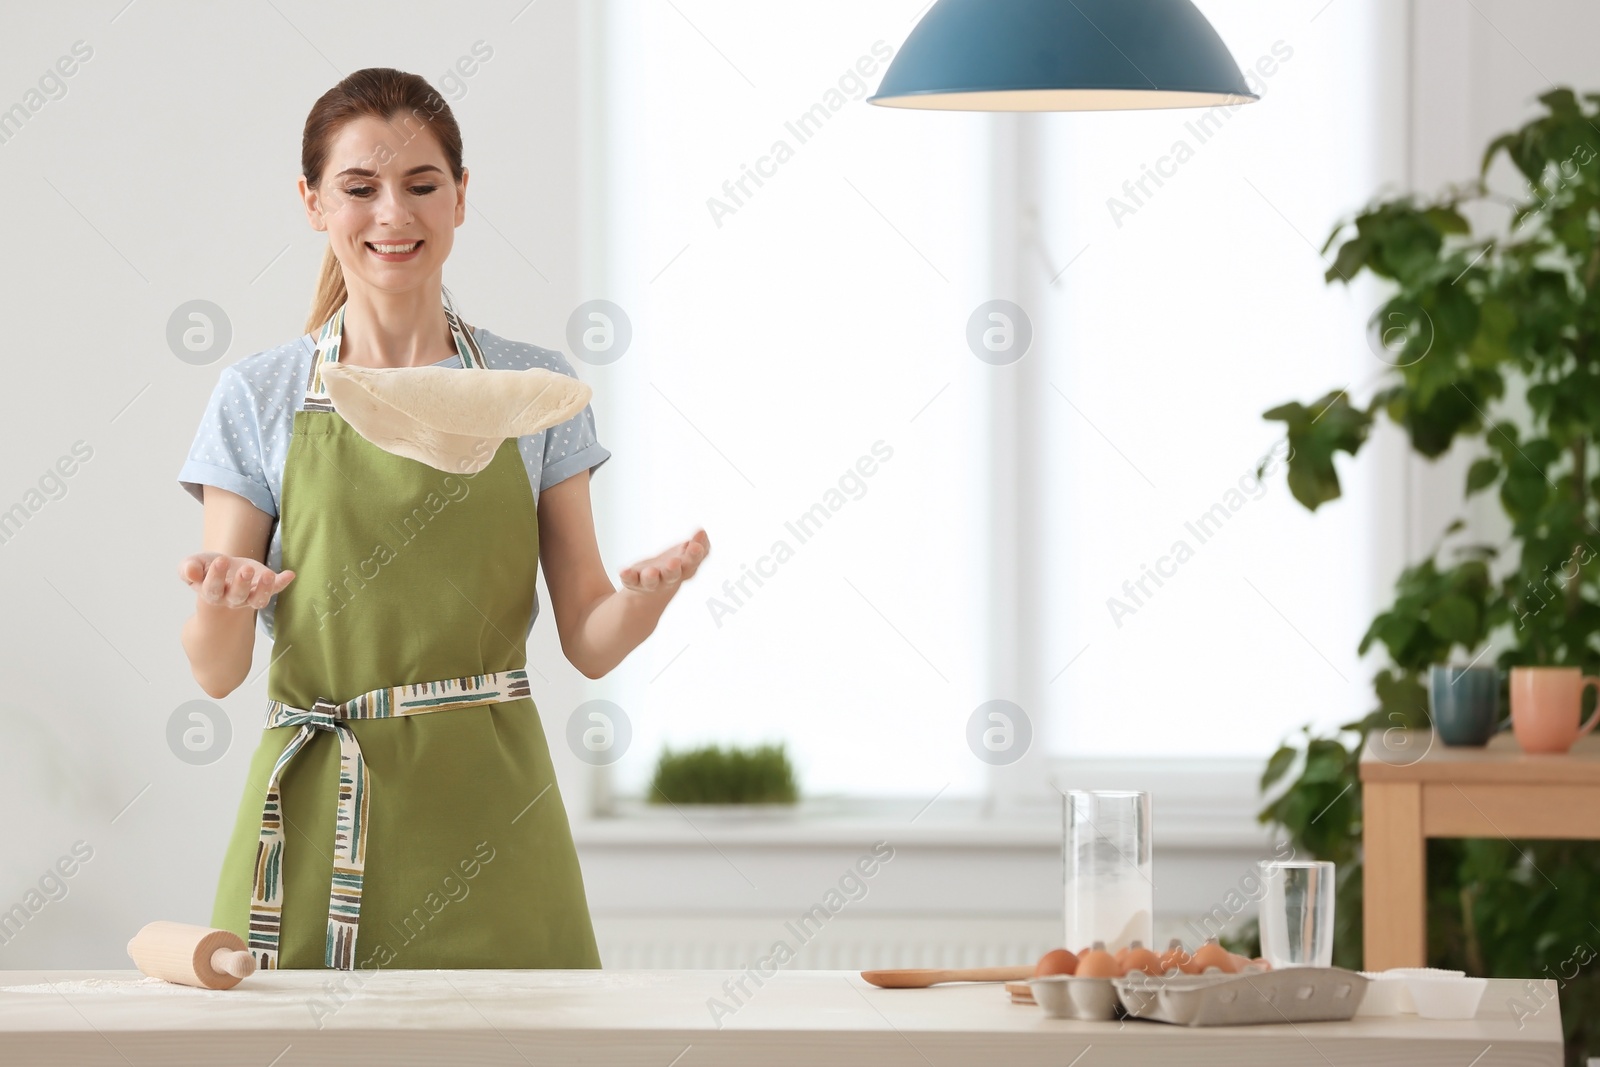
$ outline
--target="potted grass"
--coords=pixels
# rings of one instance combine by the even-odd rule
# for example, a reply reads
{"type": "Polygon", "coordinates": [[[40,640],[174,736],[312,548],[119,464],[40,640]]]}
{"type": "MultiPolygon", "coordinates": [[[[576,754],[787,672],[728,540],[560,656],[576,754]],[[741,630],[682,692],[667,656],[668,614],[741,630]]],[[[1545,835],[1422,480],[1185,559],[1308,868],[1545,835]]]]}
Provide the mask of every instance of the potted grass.
{"type": "Polygon", "coordinates": [[[656,809],[691,811],[698,815],[742,818],[792,814],[798,807],[799,793],[794,768],[782,743],[743,748],[709,745],[678,752],[665,748],[658,760],[645,800],[656,809]]]}

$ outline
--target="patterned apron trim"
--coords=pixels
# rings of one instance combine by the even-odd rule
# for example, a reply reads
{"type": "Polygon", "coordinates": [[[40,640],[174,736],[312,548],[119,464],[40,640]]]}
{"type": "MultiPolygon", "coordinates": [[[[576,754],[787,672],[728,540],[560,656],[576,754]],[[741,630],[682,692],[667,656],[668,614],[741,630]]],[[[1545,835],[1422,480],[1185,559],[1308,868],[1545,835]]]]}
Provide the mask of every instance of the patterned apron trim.
{"type": "MultiPolygon", "coordinates": [[[[319,697],[311,709],[301,709],[270,699],[267,705],[266,728],[295,727],[300,728],[278,756],[269,779],[262,815],[253,884],[248,946],[260,969],[277,969],[283,901],[283,831],[279,780],[284,769],[318,731],[333,732],[340,742],[340,769],[324,966],[335,969],[354,970],[368,830],[370,777],[355,734],[343,723],[348,720],[399,717],[510,701],[531,695],[527,670],[519,669],[382,688],[337,703],[319,697]]],[[[341,305],[321,330],[303,409],[337,415],[324,389],[321,371],[324,362],[338,360],[345,307],[341,305]]],[[[487,364],[473,336],[457,313],[447,289],[443,291],[445,314],[464,368],[486,369],[487,364]]]]}
{"type": "MultiPolygon", "coordinates": [[[[326,392],[321,370],[324,362],[337,362],[340,353],[345,304],[341,304],[332,316],[321,328],[305,395],[304,410],[310,411],[333,412],[334,408],[326,392]]],[[[464,368],[487,369],[487,362],[480,349],[473,333],[461,319],[455,308],[448,289],[441,287],[446,317],[464,368]]]]}

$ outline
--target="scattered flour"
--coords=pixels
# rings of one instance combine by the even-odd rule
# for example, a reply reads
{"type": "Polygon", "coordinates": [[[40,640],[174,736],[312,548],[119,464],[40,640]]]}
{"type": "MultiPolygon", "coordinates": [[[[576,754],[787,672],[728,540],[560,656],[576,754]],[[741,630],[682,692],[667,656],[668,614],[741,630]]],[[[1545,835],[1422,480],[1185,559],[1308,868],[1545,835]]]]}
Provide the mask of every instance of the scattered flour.
{"type": "Polygon", "coordinates": [[[210,996],[215,995],[229,995],[230,991],[203,989],[183,985],[148,976],[135,979],[92,978],[13,986],[0,986],[0,993],[95,994],[107,992],[141,994],[145,993],[210,996]]]}

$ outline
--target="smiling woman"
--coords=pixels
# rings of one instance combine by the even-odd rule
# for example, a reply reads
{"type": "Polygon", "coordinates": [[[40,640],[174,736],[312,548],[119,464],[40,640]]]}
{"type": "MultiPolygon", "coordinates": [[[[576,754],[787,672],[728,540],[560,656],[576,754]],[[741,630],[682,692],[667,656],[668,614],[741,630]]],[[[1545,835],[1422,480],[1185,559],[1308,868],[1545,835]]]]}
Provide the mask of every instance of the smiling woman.
{"type": "Polygon", "coordinates": [[[357,314],[345,326],[340,361],[357,366],[416,366],[439,361],[450,338],[436,309],[427,316],[438,321],[432,336],[413,339],[410,353],[396,351],[406,343],[380,316],[360,314],[360,289],[409,292],[419,314],[426,295],[410,280],[440,271],[452,248],[455,228],[463,223],[469,170],[460,163],[461,137],[442,98],[430,90],[417,101],[381,100],[380,113],[348,113],[348,104],[314,111],[307,128],[307,146],[299,188],[311,226],[329,235],[319,290],[306,329],[318,328],[335,309],[350,276],[366,284],[357,288],[357,314]],[[343,163],[328,181],[319,180],[331,158],[343,163]],[[449,161],[439,159],[439,147],[446,147],[449,161]]]}
{"type": "Polygon", "coordinates": [[[641,643],[710,548],[703,533],[622,571],[622,590],[612,587],[599,555],[586,487],[609,453],[597,443],[588,391],[561,355],[465,324],[441,278],[466,206],[461,134],[445,102],[422,78],[385,67],[354,72],[317,100],[305,125],[299,191],[309,225],[329,238],[307,334],[226,369],[179,481],[206,504],[206,551],[184,559],[179,572],[199,596],[183,637],[197,679],[220,698],[249,674],[255,612],[276,601],[265,719],[222,864],[211,925],[238,933],[262,968],[444,967],[597,968],[600,963],[571,832],[529,680],[526,640],[537,609],[537,569],[543,560],[563,647],[575,667],[598,678],[641,643]],[[457,902],[399,945],[380,940],[404,926],[437,870],[478,843],[503,857],[457,902]]]}

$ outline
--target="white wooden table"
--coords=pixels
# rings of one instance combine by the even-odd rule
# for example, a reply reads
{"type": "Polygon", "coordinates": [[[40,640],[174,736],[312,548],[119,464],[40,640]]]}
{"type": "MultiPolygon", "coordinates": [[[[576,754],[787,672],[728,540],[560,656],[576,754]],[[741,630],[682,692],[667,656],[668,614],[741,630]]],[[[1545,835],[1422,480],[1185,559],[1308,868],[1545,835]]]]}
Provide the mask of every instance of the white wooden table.
{"type": "Polygon", "coordinates": [[[998,984],[945,985],[919,990],[882,990],[865,984],[855,971],[779,971],[758,987],[747,977],[748,998],[717,1025],[708,1006],[715,998],[735,1007],[723,984],[742,975],[731,971],[377,970],[367,973],[302,970],[261,971],[225,992],[159,983],[134,971],[11,971],[0,971],[0,1065],[71,1064],[86,1067],[184,1067],[225,1063],[273,1067],[319,1064],[466,1065],[596,1064],[683,1067],[710,1065],[870,1064],[874,1067],[1184,1065],[1314,1064],[1318,1067],[1489,1067],[1562,1063],[1561,1028],[1553,981],[1535,982],[1548,1006],[1517,1024],[1506,1001],[1527,995],[1526,982],[1493,981],[1473,1021],[1359,1018],[1350,1022],[1220,1028],[1186,1028],[1151,1022],[1089,1023],[1048,1019],[1036,1006],[1012,1004],[998,984]]]}

